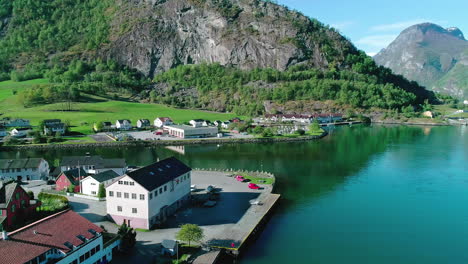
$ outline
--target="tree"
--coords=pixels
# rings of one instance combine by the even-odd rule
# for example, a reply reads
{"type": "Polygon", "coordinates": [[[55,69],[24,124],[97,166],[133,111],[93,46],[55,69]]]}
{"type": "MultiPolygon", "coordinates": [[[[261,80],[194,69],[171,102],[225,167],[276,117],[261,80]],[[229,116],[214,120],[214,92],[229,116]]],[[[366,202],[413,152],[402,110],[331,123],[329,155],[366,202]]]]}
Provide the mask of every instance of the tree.
{"type": "Polygon", "coordinates": [[[312,133],[321,131],[320,125],[319,124],[317,120],[313,120],[315,121],[309,126],[309,131],[312,133]]]}
{"type": "Polygon", "coordinates": [[[306,132],[302,129],[298,129],[297,131],[296,129],[296,133],[299,135],[303,136],[305,133],[306,132]]]}
{"type": "Polygon", "coordinates": [[[104,125],[103,122],[97,122],[96,124],[95,122],[93,127],[95,132],[99,132],[103,130],[104,129],[104,125]]]}
{"type": "Polygon", "coordinates": [[[75,189],[76,186],[74,184],[70,184],[72,185],[68,186],[67,191],[70,193],[74,193],[75,189]]]}
{"type": "Polygon", "coordinates": [[[99,185],[98,194],[98,198],[105,198],[106,196],[106,191],[104,185],[105,184],[101,184],[99,185]]]}
{"type": "Polygon", "coordinates": [[[269,128],[265,129],[262,133],[262,137],[271,137],[273,136],[273,132],[271,128],[269,128]]]}
{"type": "Polygon", "coordinates": [[[126,224],[125,219],[124,222],[119,228],[118,231],[118,235],[120,235],[121,239],[121,243],[119,247],[119,250],[125,253],[127,253],[135,246],[136,242],[136,233],[133,228],[132,228],[126,224]]]}
{"type": "Polygon", "coordinates": [[[262,126],[257,126],[253,129],[253,133],[258,135],[263,133],[264,129],[262,126]]]}
{"type": "Polygon", "coordinates": [[[189,246],[192,241],[197,242],[201,241],[202,240],[204,236],[203,231],[198,225],[194,224],[184,224],[186,225],[182,225],[180,230],[179,231],[176,235],[176,239],[183,241],[188,242],[189,246]]]}

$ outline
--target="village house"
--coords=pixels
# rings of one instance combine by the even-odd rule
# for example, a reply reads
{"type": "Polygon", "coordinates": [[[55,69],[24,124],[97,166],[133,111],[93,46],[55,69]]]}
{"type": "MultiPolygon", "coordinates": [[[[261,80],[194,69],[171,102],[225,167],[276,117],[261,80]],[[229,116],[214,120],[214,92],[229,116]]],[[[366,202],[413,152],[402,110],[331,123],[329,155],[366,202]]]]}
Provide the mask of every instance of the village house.
{"type": "Polygon", "coordinates": [[[117,178],[121,175],[118,174],[113,170],[109,170],[95,175],[91,175],[85,178],[80,182],[81,186],[81,193],[88,195],[97,196],[99,192],[99,187],[102,183],[105,187],[106,186],[112,183],[117,178]]]}
{"type": "Polygon", "coordinates": [[[213,122],[214,125],[220,127],[222,123],[222,121],[218,120],[217,120],[213,122]]]}
{"type": "Polygon", "coordinates": [[[61,161],[60,166],[61,171],[65,171],[79,167],[83,169],[88,174],[97,174],[109,170],[113,170],[119,175],[123,175],[127,169],[127,165],[125,159],[105,159],[100,156],[95,156],[87,155],[85,156],[75,156],[63,157],[61,161]]]}
{"type": "Polygon", "coordinates": [[[106,121],[101,123],[103,124],[103,130],[108,131],[112,129],[113,127],[113,126],[112,122],[106,121]]]}
{"type": "Polygon", "coordinates": [[[202,123],[203,128],[204,127],[212,126],[213,125],[211,121],[207,120],[203,120],[205,121],[202,123]]]}
{"type": "Polygon", "coordinates": [[[130,120],[117,120],[116,123],[116,128],[120,130],[130,130],[132,129],[132,125],[130,120]]]}
{"type": "Polygon", "coordinates": [[[120,239],[110,240],[103,236],[104,230],[71,210],[66,210],[40,220],[29,225],[9,233],[2,231],[2,237],[0,241],[0,263],[17,264],[45,264],[49,263],[60,264],[98,264],[108,263],[113,259],[113,252],[120,243],[120,239]]]}
{"type": "Polygon", "coordinates": [[[202,127],[204,122],[206,121],[202,119],[192,119],[194,120],[190,120],[189,123],[191,126],[195,128],[202,127]]]}
{"type": "Polygon", "coordinates": [[[19,138],[27,136],[29,132],[32,132],[32,130],[31,128],[23,127],[21,128],[15,128],[10,132],[11,136],[19,138]]]}
{"type": "Polygon", "coordinates": [[[118,225],[122,224],[125,220],[131,227],[138,228],[149,229],[156,224],[160,224],[166,221],[167,217],[173,214],[180,208],[189,201],[190,197],[191,177],[191,169],[180,161],[173,157],[128,173],[107,187],[107,212],[118,225]]]}
{"type": "Polygon", "coordinates": [[[4,118],[0,123],[1,124],[6,127],[30,127],[30,121],[25,119],[16,119],[4,118]]]}
{"type": "Polygon", "coordinates": [[[8,230],[16,225],[20,225],[26,221],[31,218],[36,211],[36,207],[40,205],[36,200],[32,200],[26,191],[17,183],[11,180],[9,183],[4,182],[0,182],[0,230],[8,230]]]}
{"type": "Polygon", "coordinates": [[[167,130],[169,135],[180,138],[184,139],[187,138],[197,138],[216,137],[216,136],[218,132],[218,128],[216,127],[196,127],[185,125],[174,125],[170,126],[165,126],[164,129],[167,130]]]}
{"type": "Polygon", "coordinates": [[[172,120],[168,117],[159,117],[154,120],[154,126],[158,128],[163,128],[165,126],[172,125],[174,124],[172,120]]]}
{"type": "Polygon", "coordinates": [[[229,121],[225,121],[221,123],[221,128],[226,129],[228,129],[230,124],[232,123],[229,121]]]}
{"type": "Polygon", "coordinates": [[[141,129],[145,129],[151,127],[151,122],[147,119],[139,119],[137,122],[137,128],[141,129]]]}
{"type": "Polygon", "coordinates": [[[54,135],[57,133],[59,133],[61,135],[65,134],[66,127],[64,123],[59,119],[48,119],[43,121],[44,123],[44,134],[49,135],[54,135]]]}
{"type": "Polygon", "coordinates": [[[49,165],[47,161],[41,158],[28,158],[24,159],[0,159],[0,179],[4,180],[6,179],[21,180],[25,181],[34,180],[45,180],[48,178],[49,170],[49,165]]]}
{"type": "Polygon", "coordinates": [[[75,168],[77,169],[72,169],[67,171],[63,171],[56,179],[56,185],[55,189],[58,191],[64,191],[62,190],[68,191],[68,190],[70,186],[74,186],[73,188],[73,192],[78,193],[79,193],[81,189],[80,186],[80,181],[86,177],[88,177],[86,173],[83,169],[79,169],[75,168]]]}

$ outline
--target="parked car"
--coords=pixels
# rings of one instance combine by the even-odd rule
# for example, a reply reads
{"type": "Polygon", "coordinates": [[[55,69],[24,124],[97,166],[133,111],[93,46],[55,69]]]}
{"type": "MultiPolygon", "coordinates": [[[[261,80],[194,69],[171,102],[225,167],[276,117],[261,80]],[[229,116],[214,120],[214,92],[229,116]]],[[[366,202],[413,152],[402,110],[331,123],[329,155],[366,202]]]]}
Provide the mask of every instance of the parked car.
{"type": "Polygon", "coordinates": [[[236,180],[241,182],[245,182],[246,180],[243,176],[239,175],[235,176],[235,178],[236,180]]]}
{"type": "Polygon", "coordinates": [[[248,187],[251,189],[260,189],[260,188],[257,184],[251,183],[249,183],[248,187]]]}

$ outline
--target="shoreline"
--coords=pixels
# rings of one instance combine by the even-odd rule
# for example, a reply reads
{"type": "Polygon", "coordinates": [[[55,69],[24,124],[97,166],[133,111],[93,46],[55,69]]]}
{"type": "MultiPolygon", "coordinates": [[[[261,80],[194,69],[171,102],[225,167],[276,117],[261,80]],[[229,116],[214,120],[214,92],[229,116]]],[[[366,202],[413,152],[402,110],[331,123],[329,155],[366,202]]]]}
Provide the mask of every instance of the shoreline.
{"type": "Polygon", "coordinates": [[[221,139],[217,138],[209,139],[181,140],[141,141],[119,142],[86,143],[66,144],[27,145],[7,146],[1,146],[0,150],[27,150],[34,149],[38,150],[57,149],[94,148],[99,147],[105,148],[120,147],[133,147],[138,146],[142,147],[161,146],[179,146],[192,145],[215,144],[230,144],[261,143],[290,142],[299,142],[322,139],[329,134],[326,131],[319,136],[308,136],[293,138],[257,138],[235,139],[221,139]]]}

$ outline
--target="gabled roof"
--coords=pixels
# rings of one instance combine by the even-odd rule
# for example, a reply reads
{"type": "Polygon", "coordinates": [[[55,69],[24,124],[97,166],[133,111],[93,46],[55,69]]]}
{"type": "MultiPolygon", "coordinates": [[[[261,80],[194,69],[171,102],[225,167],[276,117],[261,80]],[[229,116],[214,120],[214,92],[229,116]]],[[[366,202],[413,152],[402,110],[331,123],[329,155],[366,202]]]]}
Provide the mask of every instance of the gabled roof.
{"type": "Polygon", "coordinates": [[[9,203],[10,202],[15,191],[18,186],[19,186],[18,183],[14,182],[6,183],[5,185],[2,181],[2,183],[0,183],[0,208],[7,208],[9,203]]]}
{"type": "Polygon", "coordinates": [[[199,122],[203,122],[206,120],[202,119],[194,119],[190,121],[199,122]]]}
{"type": "Polygon", "coordinates": [[[112,126],[112,123],[108,121],[104,122],[102,122],[104,126],[112,126]]]}
{"type": "Polygon", "coordinates": [[[148,166],[142,168],[128,173],[126,175],[134,180],[148,191],[151,191],[163,185],[188,172],[192,170],[192,169],[177,159],[173,157],[166,159],[148,166]]]}
{"type": "Polygon", "coordinates": [[[112,170],[107,170],[109,171],[102,172],[98,174],[89,176],[90,177],[94,179],[100,183],[113,179],[119,177],[119,174],[112,170]]]}
{"type": "Polygon", "coordinates": [[[9,233],[7,240],[0,240],[0,263],[17,264],[23,264],[54,248],[67,253],[72,250],[64,244],[69,244],[75,246],[80,246],[86,243],[76,237],[80,235],[87,239],[92,239],[99,235],[103,230],[83,217],[70,210],[67,210],[40,220],[25,227],[9,233]]]}
{"type": "Polygon", "coordinates": [[[126,119],[122,120],[117,120],[118,123],[123,124],[126,120],[126,122],[131,123],[131,121],[126,119]]]}
{"type": "Polygon", "coordinates": [[[79,183],[79,178],[82,177],[86,177],[87,175],[85,171],[81,168],[80,169],[76,168],[76,169],[69,170],[61,173],[58,177],[60,177],[63,175],[74,185],[78,185],[79,183]]]}
{"type": "Polygon", "coordinates": [[[70,156],[68,157],[63,157],[62,162],[61,160],[60,166],[66,166],[73,167],[77,166],[94,165],[96,169],[107,168],[122,168],[126,167],[126,161],[123,159],[105,159],[100,156],[70,156]]]}
{"type": "Polygon", "coordinates": [[[160,118],[156,118],[156,121],[158,119],[162,121],[163,122],[171,121],[172,122],[171,118],[167,117],[158,117],[160,118]]]}
{"type": "Polygon", "coordinates": [[[45,127],[48,128],[52,128],[63,129],[65,128],[65,124],[63,123],[51,123],[49,124],[45,124],[45,127]]]}
{"type": "Polygon", "coordinates": [[[38,168],[43,160],[45,159],[39,158],[29,158],[25,159],[0,159],[0,169],[23,169],[38,168]]]}

